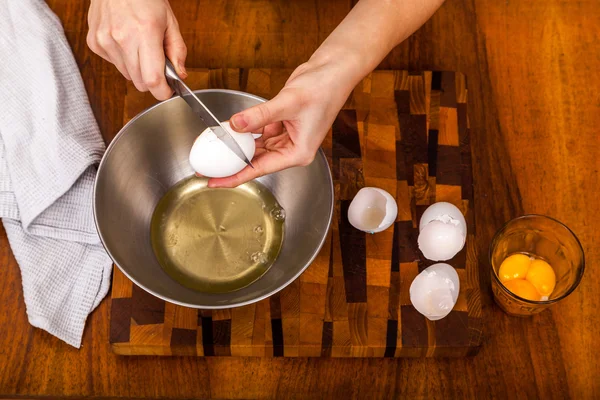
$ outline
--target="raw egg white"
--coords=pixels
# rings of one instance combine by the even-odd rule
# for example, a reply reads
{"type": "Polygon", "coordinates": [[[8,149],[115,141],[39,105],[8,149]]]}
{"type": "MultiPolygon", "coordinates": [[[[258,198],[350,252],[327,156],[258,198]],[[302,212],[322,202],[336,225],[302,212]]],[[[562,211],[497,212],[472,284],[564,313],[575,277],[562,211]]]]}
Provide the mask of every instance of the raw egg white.
{"type": "MultiPolygon", "coordinates": [[[[227,177],[235,174],[239,172],[246,166],[245,162],[237,157],[214,133],[210,128],[207,128],[195,141],[190,152],[189,161],[195,172],[206,177],[213,178],[227,177]]],[[[228,131],[240,146],[242,150],[249,160],[252,160],[255,152],[255,145],[253,133],[241,133],[235,132],[228,122],[222,122],[223,127],[228,131]]]]}
{"type": "Polygon", "coordinates": [[[349,206],[348,213],[348,218],[351,225],[360,230],[370,233],[380,232],[386,229],[392,225],[396,219],[398,211],[395,199],[387,192],[378,188],[366,187],[359,190],[349,206]]]}
{"type": "Polygon", "coordinates": [[[451,259],[463,248],[466,241],[467,233],[466,222],[462,213],[457,207],[450,203],[444,202],[439,202],[428,207],[421,218],[419,227],[420,231],[418,239],[418,245],[421,251],[426,258],[434,261],[442,261],[451,259]]]}
{"type": "Polygon", "coordinates": [[[444,263],[439,263],[430,266],[417,275],[411,284],[409,291],[411,302],[416,310],[432,321],[438,320],[448,315],[456,304],[460,289],[460,284],[458,275],[453,267],[444,263]]]}

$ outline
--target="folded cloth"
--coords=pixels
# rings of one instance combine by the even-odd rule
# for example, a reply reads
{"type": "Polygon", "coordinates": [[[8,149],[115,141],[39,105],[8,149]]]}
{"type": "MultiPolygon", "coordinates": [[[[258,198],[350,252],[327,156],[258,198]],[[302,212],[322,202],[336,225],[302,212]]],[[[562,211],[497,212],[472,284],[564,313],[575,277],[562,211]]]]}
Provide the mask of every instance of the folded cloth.
{"type": "Polygon", "coordinates": [[[21,270],[24,296],[29,322],[75,347],[80,347],[86,318],[108,292],[112,263],[101,244],[94,224],[92,206],[93,187],[97,164],[106,148],[90,107],[79,71],[59,20],[42,0],[0,0],[0,90],[0,213],[12,250],[21,270]]]}

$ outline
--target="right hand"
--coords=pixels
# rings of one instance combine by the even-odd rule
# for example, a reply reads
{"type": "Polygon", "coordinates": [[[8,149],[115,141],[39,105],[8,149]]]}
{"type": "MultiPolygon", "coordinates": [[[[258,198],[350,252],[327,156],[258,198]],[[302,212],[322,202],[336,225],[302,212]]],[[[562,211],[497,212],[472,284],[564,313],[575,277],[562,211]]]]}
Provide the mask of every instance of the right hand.
{"type": "Polygon", "coordinates": [[[89,31],[87,37],[87,42],[92,51],[115,65],[125,78],[132,81],[137,89],[143,92],[148,91],[158,100],[168,99],[173,93],[165,78],[165,54],[173,63],[178,74],[184,79],[187,75],[184,65],[187,53],[187,49],[180,32],[178,23],[167,0],[92,0],[88,15],[89,31]]]}
{"type": "Polygon", "coordinates": [[[281,91],[271,100],[240,112],[231,117],[230,122],[235,131],[244,132],[263,133],[256,141],[256,151],[252,160],[253,168],[248,166],[238,173],[229,177],[209,179],[208,187],[235,187],[258,177],[295,166],[305,166],[311,163],[340,110],[359,79],[353,72],[353,67],[358,63],[347,54],[346,57],[327,57],[321,59],[317,56],[297,68],[290,77],[281,91]]]}

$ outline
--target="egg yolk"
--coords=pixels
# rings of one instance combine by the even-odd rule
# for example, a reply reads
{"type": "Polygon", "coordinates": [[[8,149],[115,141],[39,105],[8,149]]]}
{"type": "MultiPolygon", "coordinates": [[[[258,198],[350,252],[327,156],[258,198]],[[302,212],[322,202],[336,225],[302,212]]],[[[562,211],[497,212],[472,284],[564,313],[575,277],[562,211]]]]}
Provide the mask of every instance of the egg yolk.
{"type": "Polygon", "coordinates": [[[533,284],[526,280],[522,279],[515,279],[504,282],[504,286],[511,292],[516,295],[522,298],[535,301],[541,301],[541,296],[536,289],[533,284]]]}
{"type": "Polygon", "coordinates": [[[542,296],[549,296],[555,288],[556,278],[553,268],[544,260],[536,259],[531,264],[528,271],[527,270],[526,280],[531,283],[542,296]]]}
{"type": "Polygon", "coordinates": [[[532,262],[529,256],[522,254],[515,254],[506,258],[502,263],[499,269],[498,274],[500,281],[504,283],[510,280],[519,279],[525,279],[529,269],[532,262]]]}

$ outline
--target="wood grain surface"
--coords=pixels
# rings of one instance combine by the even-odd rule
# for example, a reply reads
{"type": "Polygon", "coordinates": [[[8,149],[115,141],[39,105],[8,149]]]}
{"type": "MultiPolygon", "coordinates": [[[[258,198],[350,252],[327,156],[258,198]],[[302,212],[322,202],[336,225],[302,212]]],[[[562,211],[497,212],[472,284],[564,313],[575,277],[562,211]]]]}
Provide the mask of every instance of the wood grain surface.
{"type": "MultiPolygon", "coordinates": [[[[470,137],[467,104],[468,90],[465,77],[462,73],[434,71],[388,71],[374,71],[356,87],[337,117],[322,146],[331,167],[336,201],[332,225],[325,244],[315,261],[300,277],[281,292],[258,303],[229,310],[214,311],[189,309],[160,301],[134,285],[119,269],[114,269],[111,306],[110,341],[114,352],[124,355],[161,355],[325,357],[441,357],[475,355],[479,349],[481,334],[481,292],[476,248],[470,137]],[[467,245],[449,263],[457,269],[461,284],[457,304],[447,317],[439,321],[429,321],[415,310],[409,299],[410,284],[419,272],[434,263],[424,258],[417,247],[418,221],[427,206],[437,201],[449,201],[462,210],[468,223],[467,245]],[[353,228],[348,221],[348,207],[358,190],[367,186],[383,188],[397,198],[399,210],[396,222],[384,231],[371,236],[353,228]]],[[[193,89],[221,88],[244,91],[266,98],[273,98],[282,88],[292,71],[279,69],[190,69],[186,82],[193,89]]],[[[149,93],[141,93],[129,82],[125,101],[124,124],[156,101],[149,93]]]]}
{"type": "MultiPolygon", "coordinates": [[[[564,398],[591,399],[600,397],[599,363],[600,311],[598,304],[600,285],[598,235],[594,217],[598,211],[600,153],[598,128],[600,124],[600,60],[597,49],[600,38],[600,9],[597,0],[448,0],[426,25],[391,53],[381,65],[381,69],[450,70],[463,72],[469,79],[469,105],[476,187],[475,198],[481,285],[484,292],[485,337],[477,357],[453,359],[366,359],[198,357],[118,357],[111,352],[109,341],[109,301],[104,301],[89,319],[80,351],[27,324],[19,271],[4,234],[0,229],[0,395],[4,397],[41,396],[49,397],[252,398],[384,398],[411,396],[443,398],[564,398]],[[493,233],[509,218],[528,212],[548,214],[566,223],[580,238],[586,252],[587,268],[581,286],[567,299],[531,319],[510,318],[492,304],[486,252],[493,233]]],[[[189,50],[188,66],[200,68],[292,68],[303,62],[351,8],[351,0],[286,1],[282,0],[171,0],[189,50]]],[[[110,140],[122,126],[126,84],[114,67],[91,53],[85,44],[87,0],[51,0],[47,1],[61,19],[81,70],[95,115],[106,139],[110,140]]]]}

